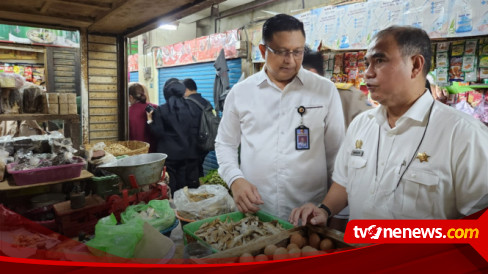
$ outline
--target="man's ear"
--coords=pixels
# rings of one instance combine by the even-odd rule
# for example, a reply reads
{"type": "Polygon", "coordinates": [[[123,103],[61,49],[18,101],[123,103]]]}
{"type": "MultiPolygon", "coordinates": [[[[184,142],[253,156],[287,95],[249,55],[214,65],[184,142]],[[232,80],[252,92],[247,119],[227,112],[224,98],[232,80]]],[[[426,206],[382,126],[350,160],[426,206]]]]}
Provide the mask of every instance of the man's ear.
{"type": "Polygon", "coordinates": [[[263,59],[265,59],[266,47],[264,44],[259,44],[259,49],[261,53],[263,59]]]}
{"type": "Polygon", "coordinates": [[[425,63],[425,59],[422,55],[418,54],[411,57],[412,65],[412,71],[411,78],[413,79],[420,75],[422,75],[423,68],[425,63]]]}

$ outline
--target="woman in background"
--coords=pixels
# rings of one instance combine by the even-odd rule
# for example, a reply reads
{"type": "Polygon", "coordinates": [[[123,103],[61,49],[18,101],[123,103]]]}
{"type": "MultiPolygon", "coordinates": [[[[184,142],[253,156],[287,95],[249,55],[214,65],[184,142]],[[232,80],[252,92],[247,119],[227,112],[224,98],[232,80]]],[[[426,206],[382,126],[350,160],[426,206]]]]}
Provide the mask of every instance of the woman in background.
{"type": "Polygon", "coordinates": [[[150,144],[149,152],[155,152],[157,143],[152,136],[149,128],[147,125],[147,117],[145,109],[149,105],[155,108],[158,106],[147,102],[145,87],[141,84],[135,83],[129,86],[129,100],[130,104],[129,111],[129,140],[136,140],[146,142],[150,144]]]}

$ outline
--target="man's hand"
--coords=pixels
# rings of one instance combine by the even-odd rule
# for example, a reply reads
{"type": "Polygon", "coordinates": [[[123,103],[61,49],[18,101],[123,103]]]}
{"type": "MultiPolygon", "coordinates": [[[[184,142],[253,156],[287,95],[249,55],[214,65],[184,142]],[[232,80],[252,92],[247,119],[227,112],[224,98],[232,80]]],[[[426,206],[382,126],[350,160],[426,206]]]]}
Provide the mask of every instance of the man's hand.
{"type": "Polygon", "coordinates": [[[256,212],[260,209],[257,205],[263,204],[261,197],[256,187],[244,178],[238,178],[232,183],[231,188],[233,195],[234,200],[239,210],[244,213],[251,212],[256,212]]]}
{"type": "Polygon", "coordinates": [[[318,208],[315,204],[308,203],[300,207],[293,209],[291,213],[289,218],[289,222],[296,226],[298,226],[300,219],[303,226],[309,223],[313,225],[321,225],[325,226],[327,224],[328,214],[324,209],[318,208]]]}

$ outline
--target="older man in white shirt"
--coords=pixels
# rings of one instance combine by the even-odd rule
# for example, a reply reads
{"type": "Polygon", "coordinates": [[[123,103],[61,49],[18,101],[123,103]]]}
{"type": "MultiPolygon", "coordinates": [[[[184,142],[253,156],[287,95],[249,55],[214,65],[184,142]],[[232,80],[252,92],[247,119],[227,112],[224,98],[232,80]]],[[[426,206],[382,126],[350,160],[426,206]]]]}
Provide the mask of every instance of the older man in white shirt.
{"type": "Polygon", "coordinates": [[[322,224],[348,204],[350,208],[350,219],[457,219],[488,207],[488,128],[479,121],[453,108],[436,101],[425,87],[426,76],[429,70],[431,61],[431,51],[430,40],[425,31],[411,27],[393,26],[379,32],[373,39],[366,56],[368,64],[365,81],[373,99],[381,103],[380,107],[363,113],[353,120],[349,128],[336,160],[333,178],[334,182],[322,205],[323,210],[310,203],[294,210],[290,217],[291,222],[298,224],[299,220],[303,223],[322,224]]]}
{"type": "Polygon", "coordinates": [[[266,63],[262,71],[235,85],[227,96],[216,142],[216,152],[219,165],[219,173],[231,188],[238,208],[243,212],[254,212],[261,209],[285,220],[294,208],[308,201],[320,202],[328,190],[328,179],[331,175],[336,155],[344,136],[344,123],[340,98],[334,84],[326,79],[303,69],[301,65],[304,51],[305,37],[302,23],[292,16],[281,14],[267,20],[263,26],[263,38],[264,44],[260,45],[261,54],[265,57],[266,63]],[[299,136],[309,140],[306,146],[299,145],[299,136]],[[241,145],[239,166],[238,149],[241,145]]]}

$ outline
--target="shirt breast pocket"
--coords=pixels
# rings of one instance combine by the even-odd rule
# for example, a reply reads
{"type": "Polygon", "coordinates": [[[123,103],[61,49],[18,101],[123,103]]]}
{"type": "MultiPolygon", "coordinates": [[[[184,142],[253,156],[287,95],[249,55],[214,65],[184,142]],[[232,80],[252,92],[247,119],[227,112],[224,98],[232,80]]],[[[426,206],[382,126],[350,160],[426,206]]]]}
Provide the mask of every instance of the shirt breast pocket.
{"type": "Polygon", "coordinates": [[[367,164],[367,159],[363,158],[364,157],[351,156],[348,162],[348,183],[346,189],[347,193],[351,195],[353,194],[353,191],[355,191],[360,187],[359,185],[353,186],[352,182],[360,182],[361,180],[355,178],[360,178],[361,174],[364,174],[365,168],[367,164]]]}
{"type": "MultiPolygon", "coordinates": [[[[434,207],[436,202],[439,203],[439,177],[435,174],[427,170],[409,169],[407,171],[402,179],[403,189],[403,195],[401,195],[401,203],[396,203],[397,205],[401,204],[401,215],[412,218],[432,218],[434,215],[434,207]]],[[[397,192],[395,196],[401,194],[397,192]]]]}

